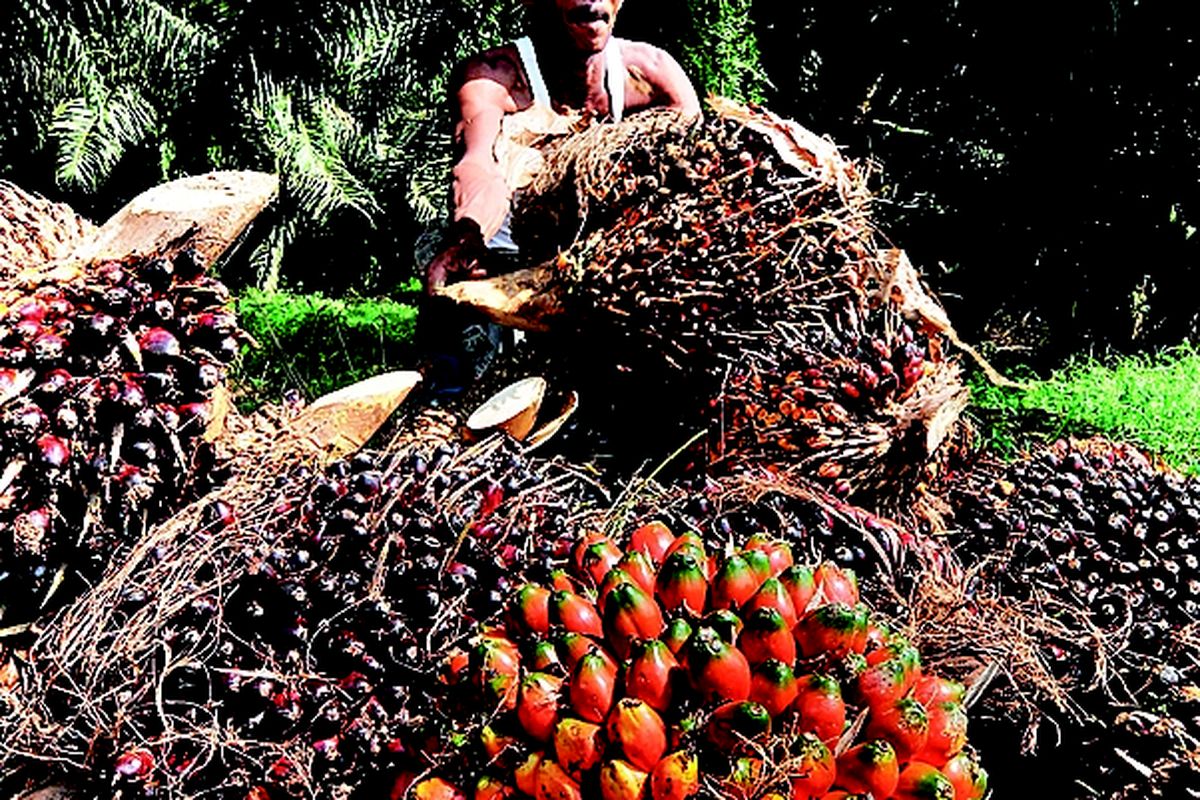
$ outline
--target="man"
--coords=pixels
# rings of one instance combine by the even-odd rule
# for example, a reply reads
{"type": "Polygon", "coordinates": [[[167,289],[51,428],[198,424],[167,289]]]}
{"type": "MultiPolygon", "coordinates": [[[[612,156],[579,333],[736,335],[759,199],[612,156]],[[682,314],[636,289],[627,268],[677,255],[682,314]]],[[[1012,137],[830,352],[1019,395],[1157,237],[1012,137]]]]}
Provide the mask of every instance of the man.
{"type": "Polygon", "coordinates": [[[616,121],[647,108],[675,108],[688,115],[700,114],[698,95],[678,63],[668,54],[652,45],[614,38],[611,33],[623,0],[527,0],[532,15],[530,37],[477,55],[461,66],[455,84],[455,140],[463,154],[453,170],[453,223],[440,251],[427,267],[427,291],[456,279],[486,277],[490,252],[516,252],[508,227],[511,194],[497,163],[494,150],[504,116],[529,109],[537,102],[561,113],[580,112],[597,120],[616,121]]]}

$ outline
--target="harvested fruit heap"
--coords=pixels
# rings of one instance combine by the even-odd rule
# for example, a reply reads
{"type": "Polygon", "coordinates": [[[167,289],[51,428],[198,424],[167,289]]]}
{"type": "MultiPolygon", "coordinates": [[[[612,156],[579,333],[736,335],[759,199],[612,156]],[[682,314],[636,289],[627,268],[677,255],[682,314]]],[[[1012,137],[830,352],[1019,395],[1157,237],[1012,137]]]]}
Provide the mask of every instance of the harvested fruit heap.
{"type": "Polygon", "coordinates": [[[203,434],[215,415],[213,397],[239,347],[237,321],[224,309],[229,295],[221,284],[203,274],[203,264],[187,249],[169,257],[133,258],[88,266],[73,280],[46,279],[25,290],[6,287],[0,301],[0,561],[0,623],[24,622],[18,615],[43,607],[47,591],[62,579],[93,581],[118,544],[135,542],[147,526],[209,488],[209,472],[198,467],[203,434]]]}
{"type": "Polygon", "coordinates": [[[595,489],[552,463],[530,461],[511,440],[495,438],[471,448],[448,444],[406,447],[399,456],[365,452],[315,475],[279,444],[212,497],[154,530],[125,563],[113,566],[100,584],[47,625],[25,660],[28,705],[6,720],[2,753],[54,754],[54,762],[78,767],[93,793],[138,797],[223,790],[234,796],[339,795],[348,787],[385,797],[400,772],[422,769],[418,756],[449,745],[436,739],[459,704],[438,679],[438,654],[471,636],[475,622],[499,613],[514,574],[549,575],[546,560],[568,549],[566,516],[589,504],[595,489]]]}
{"type": "Polygon", "coordinates": [[[637,527],[623,550],[601,535],[587,535],[574,548],[572,574],[558,573],[552,583],[521,585],[510,602],[506,626],[482,632],[461,674],[482,696],[475,713],[481,727],[479,765],[424,779],[413,788],[416,798],[464,797],[456,786],[474,786],[474,797],[601,798],[608,800],[666,799],[699,796],[734,798],[785,797],[807,799],[862,793],[878,798],[980,799],[986,793],[986,775],[968,748],[963,686],[922,672],[918,652],[862,605],[854,575],[826,562],[814,569],[794,564],[789,546],[766,535],[752,536],[741,549],[720,560],[711,557],[698,534],[675,535],[661,522],[637,527]]]}
{"type": "MultiPolygon", "coordinates": [[[[555,261],[568,289],[570,316],[606,347],[605,359],[631,365],[638,381],[655,380],[660,372],[676,386],[656,402],[672,405],[676,418],[702,412],[714,422],[711,458],[727,461],[764,460],[798,466],[843,494],[868,488],[893,493],[904,487],[897,475],[918,473],[950,429],[966,397],[955,366],[941,357],[937,339],[902,325],[901,313],[917,322],[921,331],[947,329],[941,309],[922,291],[910,264],[898,252],[881,250],[870,219],[870,194],[862,168],[842,157],[831,143],[767,113],[722,102],[702,121],[688,122],[668,112],[641,115],[623,126],[598,126],[549,146],[546,168],[520,197],[515,229],[524,249],[553,259],[556,246],[567,248],[555,261]],[[574,242],[545,241],[546,232],[583,230],[574,242]]],[[[629,391],[644,406],[646,392],[629,391]]]]}
{"type": "Polygon", "coordinates": [[[1048,660],[1056,672],[1084,690],[1073,694],[1088,722],[1066,745],[1074,748],[1072,758],[1083,767],[1075,777],[1116,797],[1182,797],[1200,787],[1200,727],[1196,727],[1197,665],[1200,652],[1200,566],[1196,545],[1200,540],[1200,484],[1168,469],[1157,467],[1132,447],[1094,438],[1083,442],[1061,441],[1011,465],[981,463],[951,486],[960,556],[982,566],[983,576],[1013,598],[1030,598],[1047,607],[1055,606],[1088,621],[1088,635],[1102,652],[1099,670],[1091,655],[1072,648],[1047,647],[1048,660]]]}

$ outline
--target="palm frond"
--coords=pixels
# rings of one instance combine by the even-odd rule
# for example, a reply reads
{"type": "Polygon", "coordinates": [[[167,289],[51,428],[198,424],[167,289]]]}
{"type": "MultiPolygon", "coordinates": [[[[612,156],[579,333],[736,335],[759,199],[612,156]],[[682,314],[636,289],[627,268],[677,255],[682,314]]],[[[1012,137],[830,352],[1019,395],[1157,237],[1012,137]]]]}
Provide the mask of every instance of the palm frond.
{"type": "Polygon", "coordinates": [[[57,151],[56,179],[60,185],[77,187],[93,190],[108,177],[128,146],[141,141],[154,130],[157,116],[154,108],[134,87],[121,86],[109,95],[99,98],[75,97],[55,108],[50,134],[57,151]]]}

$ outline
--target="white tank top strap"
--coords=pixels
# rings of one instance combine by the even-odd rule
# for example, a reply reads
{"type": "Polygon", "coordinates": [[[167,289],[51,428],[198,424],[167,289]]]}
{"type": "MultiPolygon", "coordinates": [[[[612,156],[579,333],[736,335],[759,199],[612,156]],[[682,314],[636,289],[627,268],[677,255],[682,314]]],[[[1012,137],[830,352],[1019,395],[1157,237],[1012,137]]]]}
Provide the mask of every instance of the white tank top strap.
{"type": "Polygon", "coordinates": [[[610,37],[605,53],[606,63],[606,87],[609,95],[611,116],[614,123],[618,123],[622,121],[625,108],[625,94],[627,73],[621,53],[620,46],[615,38],[610,37]]]}
{"type": "Polygon", "coordinates": [[[521,60],[523,68],[532,91],[535,103],[541,104],[547,107],[552,107],[552,103],[545,79],[541,71],[532,41],[529,37],[521,37],[514,42],[521,60]]]}

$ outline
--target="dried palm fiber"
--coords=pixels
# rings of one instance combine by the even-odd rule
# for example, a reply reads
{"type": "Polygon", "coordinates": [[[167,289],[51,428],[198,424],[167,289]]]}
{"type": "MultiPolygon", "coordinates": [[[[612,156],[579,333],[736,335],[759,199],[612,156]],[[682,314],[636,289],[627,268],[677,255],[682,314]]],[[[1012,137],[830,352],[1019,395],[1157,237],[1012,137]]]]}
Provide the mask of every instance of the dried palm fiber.
{"type": "Polygon", "coordinates": [[[689,121],[672,112],[647,112],[617,126],[596,126],[548,144],[544,168],[518,198],[514,229],[525,253],[554,261],[571,317],[591,343],[585,369],[616,362],[631,376],[619,389],[633,395],[659,394],[676,415],[703,411],[712,427],[708,459],[727,464],[749,461],[797,464],[842,495],[871,491],[891,496],[912,488],[955,424],[967,397],[956,365],[942,354],[941,337],[950,328],[940,307],[926,294],[904,254],[886,249],[872,224],[869,166],[846,160],[831,143],[769,114],[720,101],[703,121],[689,121]]]}
{"type": "Polygon", "coordinates": [[[23,190],[9,181],[0,180],[0,284],[8,284],[22,270],[65,258],[95,229],[92,224],[78,215],[66,205],[52,202],[23,190]]]}

